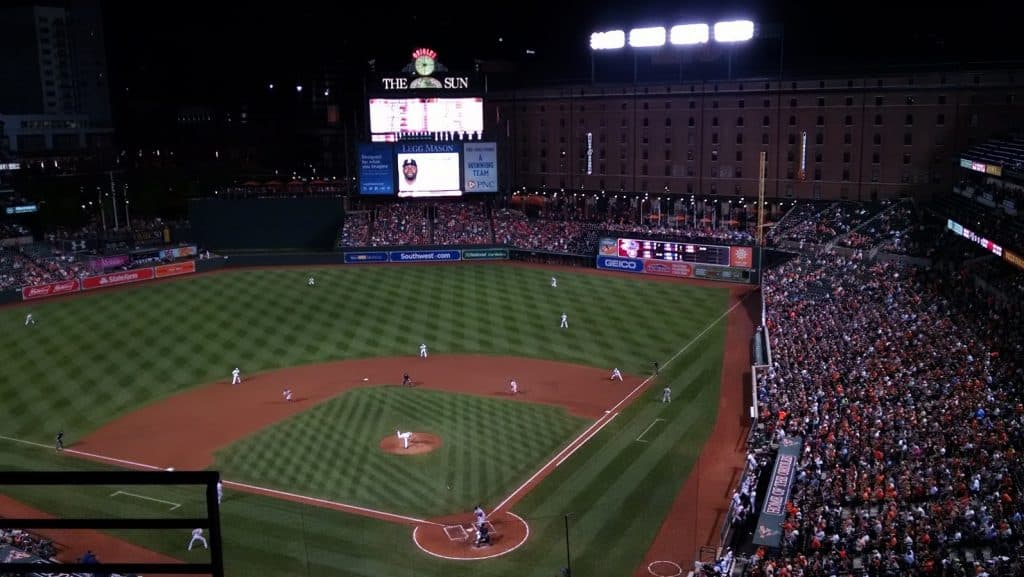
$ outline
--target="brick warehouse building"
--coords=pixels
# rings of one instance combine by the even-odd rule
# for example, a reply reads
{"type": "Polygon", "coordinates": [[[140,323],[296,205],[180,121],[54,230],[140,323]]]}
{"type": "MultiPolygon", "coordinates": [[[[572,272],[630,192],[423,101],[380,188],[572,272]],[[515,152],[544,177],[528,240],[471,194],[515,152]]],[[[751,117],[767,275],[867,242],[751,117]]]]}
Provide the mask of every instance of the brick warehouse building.
{"type": "Polygon", "coordinates": [[[1024,129],[1024,70],[989,70],[969,72],[876,75],[870,77],[790,80],[758,79],[662,84],[607,84],[514,90],[489,94],[486,116],[500,144],[509,187],[513,188],[713,195],[724,198],[756,196],[760,151],[767,152],[766,198],[877,200],[950,189],[959,152],[997,133],[1024,129]],[[588,134],[591,147],[590,170],[588,175],[588,134]]]}

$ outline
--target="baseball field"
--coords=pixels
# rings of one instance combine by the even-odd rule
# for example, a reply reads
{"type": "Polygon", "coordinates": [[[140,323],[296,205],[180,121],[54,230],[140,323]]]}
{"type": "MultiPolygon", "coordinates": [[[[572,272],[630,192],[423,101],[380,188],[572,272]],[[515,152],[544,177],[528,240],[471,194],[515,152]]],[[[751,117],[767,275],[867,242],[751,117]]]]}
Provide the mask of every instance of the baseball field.
{"type": "MultiPolygon", "coordinates": [[[[713,427],[718,409],[728,312],[738,303],[729,289],[590,271],[558,270],[558,288],[549,286],[553,270],[506,264],[237,270],[0,309],[0,399],[0,470],[217,469],[226,481],[221,512],[226,570],[231,576],[347,575],[512,575],[552,577],[566,564],[565,514],[570,514],[573,575],[631,575],[645,558],[713,427]],[[477,550],[456,527],[468,528],[477,503],[492,514],[496,533],[494,545],[477,550]],[[411,451],[395,445],[397,430],[413,432],[411,451]],[[52,449],[56,431],[64,430],[65,452],[52,449]],[[234,367],[240,367],[243,383],[230,384],[234,367]],[[622,370],[624,380],[609,380],[613,366],[622,370]],[[663,388],[671,388],[671,403],[661,403],[663,388]],[[567,313],[569,329],[558,328],[561,313],[567,313]],[[429,357],[418,357],[420,343],[428,345],[429,357]],[[23,326],[30,311],[37,324],[23,326]],[[413,386],[401,386],[406,372],[413,386]]],[[[193,488],[163,486],[123,491],[115,487],[82,487],[72,491],[0,486],[10,501],[56,515],[188,515],[201,507],[202,495],[193,488]]],[[[114,536],[177,560],[205,562],[205,550],[185,551],[189,531],[118,532],[114,536]]]]}

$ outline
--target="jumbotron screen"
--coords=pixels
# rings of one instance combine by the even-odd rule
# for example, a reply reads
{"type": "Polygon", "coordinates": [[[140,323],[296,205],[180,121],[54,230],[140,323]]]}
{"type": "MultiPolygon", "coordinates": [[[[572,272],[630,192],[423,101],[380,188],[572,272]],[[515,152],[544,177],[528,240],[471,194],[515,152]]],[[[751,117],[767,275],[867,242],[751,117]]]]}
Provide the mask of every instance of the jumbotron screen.
{"type": "Polygon", "coordinates": [[[452,196],[461,195],[461,161],[459,152],[454,148],[449,151],[399,151],[396,157],[398,188],[398,196],[409,198],[452,196]]]}
{"type": "Polygon", "coordinates": [[[483,132],[483,99],[478,97],[468,98],[374,98],[369,100],[369,109],[371,141],[378,142],[393,142],[398,140],[399,135],[422,133],[465,133],[479,137],[483,132]]]}
{"type": "Polygon", "coordinates": [[[723,266],[730,266],[730,246],[709,245],[652,240],[618,239],[617,253],[619,257],[676,261],[723,266]]]}

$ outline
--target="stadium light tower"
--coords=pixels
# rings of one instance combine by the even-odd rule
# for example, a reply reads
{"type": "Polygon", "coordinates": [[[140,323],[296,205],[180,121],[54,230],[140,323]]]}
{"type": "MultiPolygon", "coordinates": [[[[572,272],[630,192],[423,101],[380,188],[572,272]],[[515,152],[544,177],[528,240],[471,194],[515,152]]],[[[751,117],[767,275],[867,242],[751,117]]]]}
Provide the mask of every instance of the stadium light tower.
{"type": "MultiPolygon", "coordinates": [[[[618,29],[592,33],[590,37],[591,57],[591,82],[595,82],[595,62],[593,52],[606,51],[623,49],[628,44],[630,48],[639,49],[661,48],[668,44],[675,46],[690,46],[707,44],[712,41],[719,44],[732,45],[752,40],[755,33],[755,23],[750,20],[731,20],[717,22],[712,25],[704,23],[692,23],[675,25],[668,29],[662,26],[654,26],[634,28],[627,33],[618,29]]],[[[634,53],[634,82],[638,81],[637,53],[634,53]]],[[[729,76],[731,79],[731,50],[729,50],[729,76]]]]}

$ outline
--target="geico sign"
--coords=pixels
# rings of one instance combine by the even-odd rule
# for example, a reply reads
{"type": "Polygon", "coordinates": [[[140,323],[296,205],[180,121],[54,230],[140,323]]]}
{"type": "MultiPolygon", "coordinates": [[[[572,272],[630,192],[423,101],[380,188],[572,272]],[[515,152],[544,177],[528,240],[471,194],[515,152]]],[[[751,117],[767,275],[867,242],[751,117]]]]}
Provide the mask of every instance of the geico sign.
{"type": "Polygon", "coordinates": [[[604,263],[606,268],[613,268],[629,270],[638,270],[639,264],[634,261],[620,260],[606,259],[604,263]]]}

